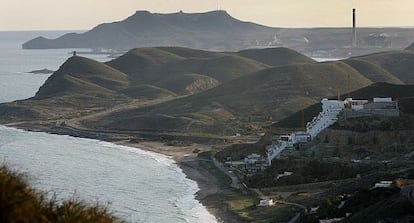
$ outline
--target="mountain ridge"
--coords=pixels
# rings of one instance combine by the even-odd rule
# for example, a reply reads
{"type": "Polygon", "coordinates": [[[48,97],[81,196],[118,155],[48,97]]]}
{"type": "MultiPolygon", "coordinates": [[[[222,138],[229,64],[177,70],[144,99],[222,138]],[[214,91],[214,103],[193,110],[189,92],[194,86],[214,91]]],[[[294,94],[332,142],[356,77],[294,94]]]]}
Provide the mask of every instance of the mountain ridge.
{"type": "Polygon", "coordinates": [[[226,135],[260,133],[266,123],[280,120],[299,110],[317,102],[324,97],[335,97],[339,88],[342,93],[365,87],[375,82],[386,81],[393,84],[407,83],[407,78],[403,81],[397,77],[409,77],[411,64],[414,60],[413,54],[408,51],[392,51],[351,58],[347,60],[317,63],[313,60],[294,51],[285,48],[267,49],[258,49],[236,52],[212,52],[182,48],[161,48],[134,49],[122,56],[106,63],[102,63],[79,57],[70,58],[60,69],[52,75],[34,98],[7,104],[0,106],[0,113],[6,114],[1,122],[7,122],[8,114],[13,111],[13,120],[25,119],[25,114],[49,120],[84,117],[80,123],[88,128],[109,131],[133,131],[166,132],[170,134],[199,133],[226,135]],[[399,70],[392,66],[396,63],[400,65],[399,70]],[[93,115],[92,119],[87,119],[88,115],[93,115]],[[92,114],[105,113],[98,116],[92,114]],[[117,109],[112,110],[115,105],[117,109]]]}
{"type": "Polygon", "coordinates": [[[137,11],[136,13],[121,21],[101,24],[86,32],[81,34],[73,33],[66,34],[56,39],[47,39],[43,37],[38,37],[23,44],[23,49],[62,48],[90,48],[94,49],[107,48],[126,50],[139,47],[172,46],[180,46],[203,49],[235,50],[240,47],[231,47],[231,42],[246,41],[253,42],[255,39],[251,36],[267,36],[263,39],[269,39],[276,29],[248,22],[243,22],[234,18],[224,11],[213,11],[202,13],[172,13],[166,14],[156,13],[152,13],[148,11],[137,11]],[[227,37],[231,41],[224,41],[223,35],[227,37]]]}
{"type": "Polygon", "coordinates": [[[237,51],[247,49],[281,47],[291,48],[304,54],[322,58],[342,58],[387,50],[392,50],[402,49],[411,44],[414,33],[414,28],[358,28],[358,39],[359,47],[355,48],[351,47],[351,40],[352,28],[341,27],[337,28],[280,28],[266,26],[251,22],[243,21],[233,17],[225,11],[214,11],[198,13],[185,13],[181,12],[164,14],[160,13],[152,13],[148,11],[139,11],[121,21],[99,24],[90,30],[83,33],[69,33],[55,39],[47,39],[43,37],[38,37],[23,43],[22,48],[27,49],[80,48],[86,48],[95,51],[109,50],[120,52],[125,52],[134,48],[151,47],[174,46],[217,51],[237,51]]]}

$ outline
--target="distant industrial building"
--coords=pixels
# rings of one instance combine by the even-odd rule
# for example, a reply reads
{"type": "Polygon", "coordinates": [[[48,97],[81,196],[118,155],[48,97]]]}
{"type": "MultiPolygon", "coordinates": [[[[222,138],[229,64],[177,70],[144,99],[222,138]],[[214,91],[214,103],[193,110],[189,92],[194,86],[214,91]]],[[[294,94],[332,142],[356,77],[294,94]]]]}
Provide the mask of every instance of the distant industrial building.
{"type": "Polygon", "coordinates": [[[356,10],[354,7],[353,12],[353,25],[352,32],[353,30],[352,37],[352,45],[353,47],[357,47],[357,40],[356,25],[356,10]]]}
{"type": "Polygon", "coordinates": [[[392,43],[392,42],[389,35],[387,33],[383,33],[377,34],[378,33],[373,33],[368,36],[364,37],[364,45],[371,47],[380,48],[390,48],[392,43]]]}

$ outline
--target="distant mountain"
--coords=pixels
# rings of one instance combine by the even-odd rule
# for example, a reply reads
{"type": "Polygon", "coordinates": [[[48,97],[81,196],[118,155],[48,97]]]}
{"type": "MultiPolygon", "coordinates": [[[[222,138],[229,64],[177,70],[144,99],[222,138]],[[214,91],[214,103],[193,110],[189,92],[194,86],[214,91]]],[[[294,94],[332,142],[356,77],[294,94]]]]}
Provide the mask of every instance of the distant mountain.
{"type": "Polygon", "coordinates": [[[406,48],[406,50],[414,50],[414,43],[411,44],[411,45],[406,48]]]}
{"type": "Polygon", "coordinates": [[[128,50],[132,48],[143,47],[166,46],[179,46],[202,49],[233,50],[248,48],[256,45],[256,42],[270,42],[273,38],[278,29],[247,22],[240,21],[232,17],[224,11],[215,11],[203,13],[180,13],[165,14],[151,13],[147,11],[137,11],[135,14],[122,21],[110,23],[100,24],[91,30],[81,34],[73,33],[67,34],[56,39],[50,40],[43,37],[38,37],[23,44],[23,49],[65,48],[79,48],[128,50]]]}
{"type": "Polygon", "coordinates": [[[291,48],[304,54],[314,57],[345,58],[350,56],[363,55],[386,50],[401,49],[412,43],[412,36],[414,36],[414,29],[410,28],[357,28],[358,47],[351,47],[352,28],[277,28],[269,27],[249,22],[244,22],[234,18],[224,11],[214,11],[202,13],[185,13],[181,12],[168,14],[152,13],[145,11],[138,11],[123,21],[101,24],[84,33],[70,33],[55,39],[47,39],[43,37],[38,37],[23,44],[24,49],[82,48],[97,50],[108,49],[120,51],[127,51],[134,48],[166,46],[176,46],[199,49],[219,51],[235,51],[254,48],[283,47],[291,48]]]}

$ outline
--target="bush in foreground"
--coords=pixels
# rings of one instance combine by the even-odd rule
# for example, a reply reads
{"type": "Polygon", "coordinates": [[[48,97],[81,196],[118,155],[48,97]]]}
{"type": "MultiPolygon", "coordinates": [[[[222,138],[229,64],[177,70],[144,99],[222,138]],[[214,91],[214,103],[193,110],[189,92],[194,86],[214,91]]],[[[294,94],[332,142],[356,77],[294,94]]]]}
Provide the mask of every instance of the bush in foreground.
{"type": "Polygon", "coordinates": [[[44,194],[38,192],[30,187],[22,175],[11,171],[6,166],[0,166],[0,222],[17,223],[44,223],[54,222],[59,223],[107,223],[122,222],[110,213],[107,208],[97,205],[88,205],[83,202],[73,199],[61,202],[56,201],[56,199],[47,199],[44,194]]]}

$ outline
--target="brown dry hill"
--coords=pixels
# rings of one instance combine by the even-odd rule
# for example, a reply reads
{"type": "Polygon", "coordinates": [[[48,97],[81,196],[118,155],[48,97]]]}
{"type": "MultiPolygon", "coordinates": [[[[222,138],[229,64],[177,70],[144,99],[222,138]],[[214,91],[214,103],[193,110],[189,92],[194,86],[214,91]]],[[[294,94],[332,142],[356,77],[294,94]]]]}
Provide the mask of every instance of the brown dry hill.
{"type": "Polygon", "coordinates": [[[144,104],[148,101],[165,100],[184,95],[193,94],[215,87],[223,83],[257,71],[269,68],[270,66],[258,60],[270,56],[274,58],[272,63],[286,64],[313,63],[313,60],[294,51],[282,48],[274,49],[270,53],[266,50],[256,50],[256,60],[238,55],[238,53],[228,52],[213,52],[174,47],[161,47],[159,48],[148,48],[134,49],[122,56],[106,63],[101,63],[82,57],[71,57],[52,75],[39,90],[34,97],[29,99],[0,105],[0,113],[4,122],[39,119],[53,120],[58,119],[62,120],[72,117],[77,117],[105,110],[118,105],[133,102],[139,105],[144,104]],[[290,59],[282,58],[281,53],[290,59]],[[260,58],[260,51],[264,55],[260,58]]]}
{"type": "Polygon", "coordinates": [[[329,95],[334,95],[339,84],[347,82],[349,75],[351,91],[373,83],[344,62],[329,62],[331,63],[300,64],[270,68],[225,83],[215,88],[190,96],[144,108],[128,110],[114,113],[97,120],[91,120],[85,122],[89,127],[119,130],[125,130],[194,132],[195,131],[225,134],[234,134],[238,132],[246,132],[248,123],[263,122],[269,119],[278,120],[301,108],[314,103],[322,97],[329,95]]]}

